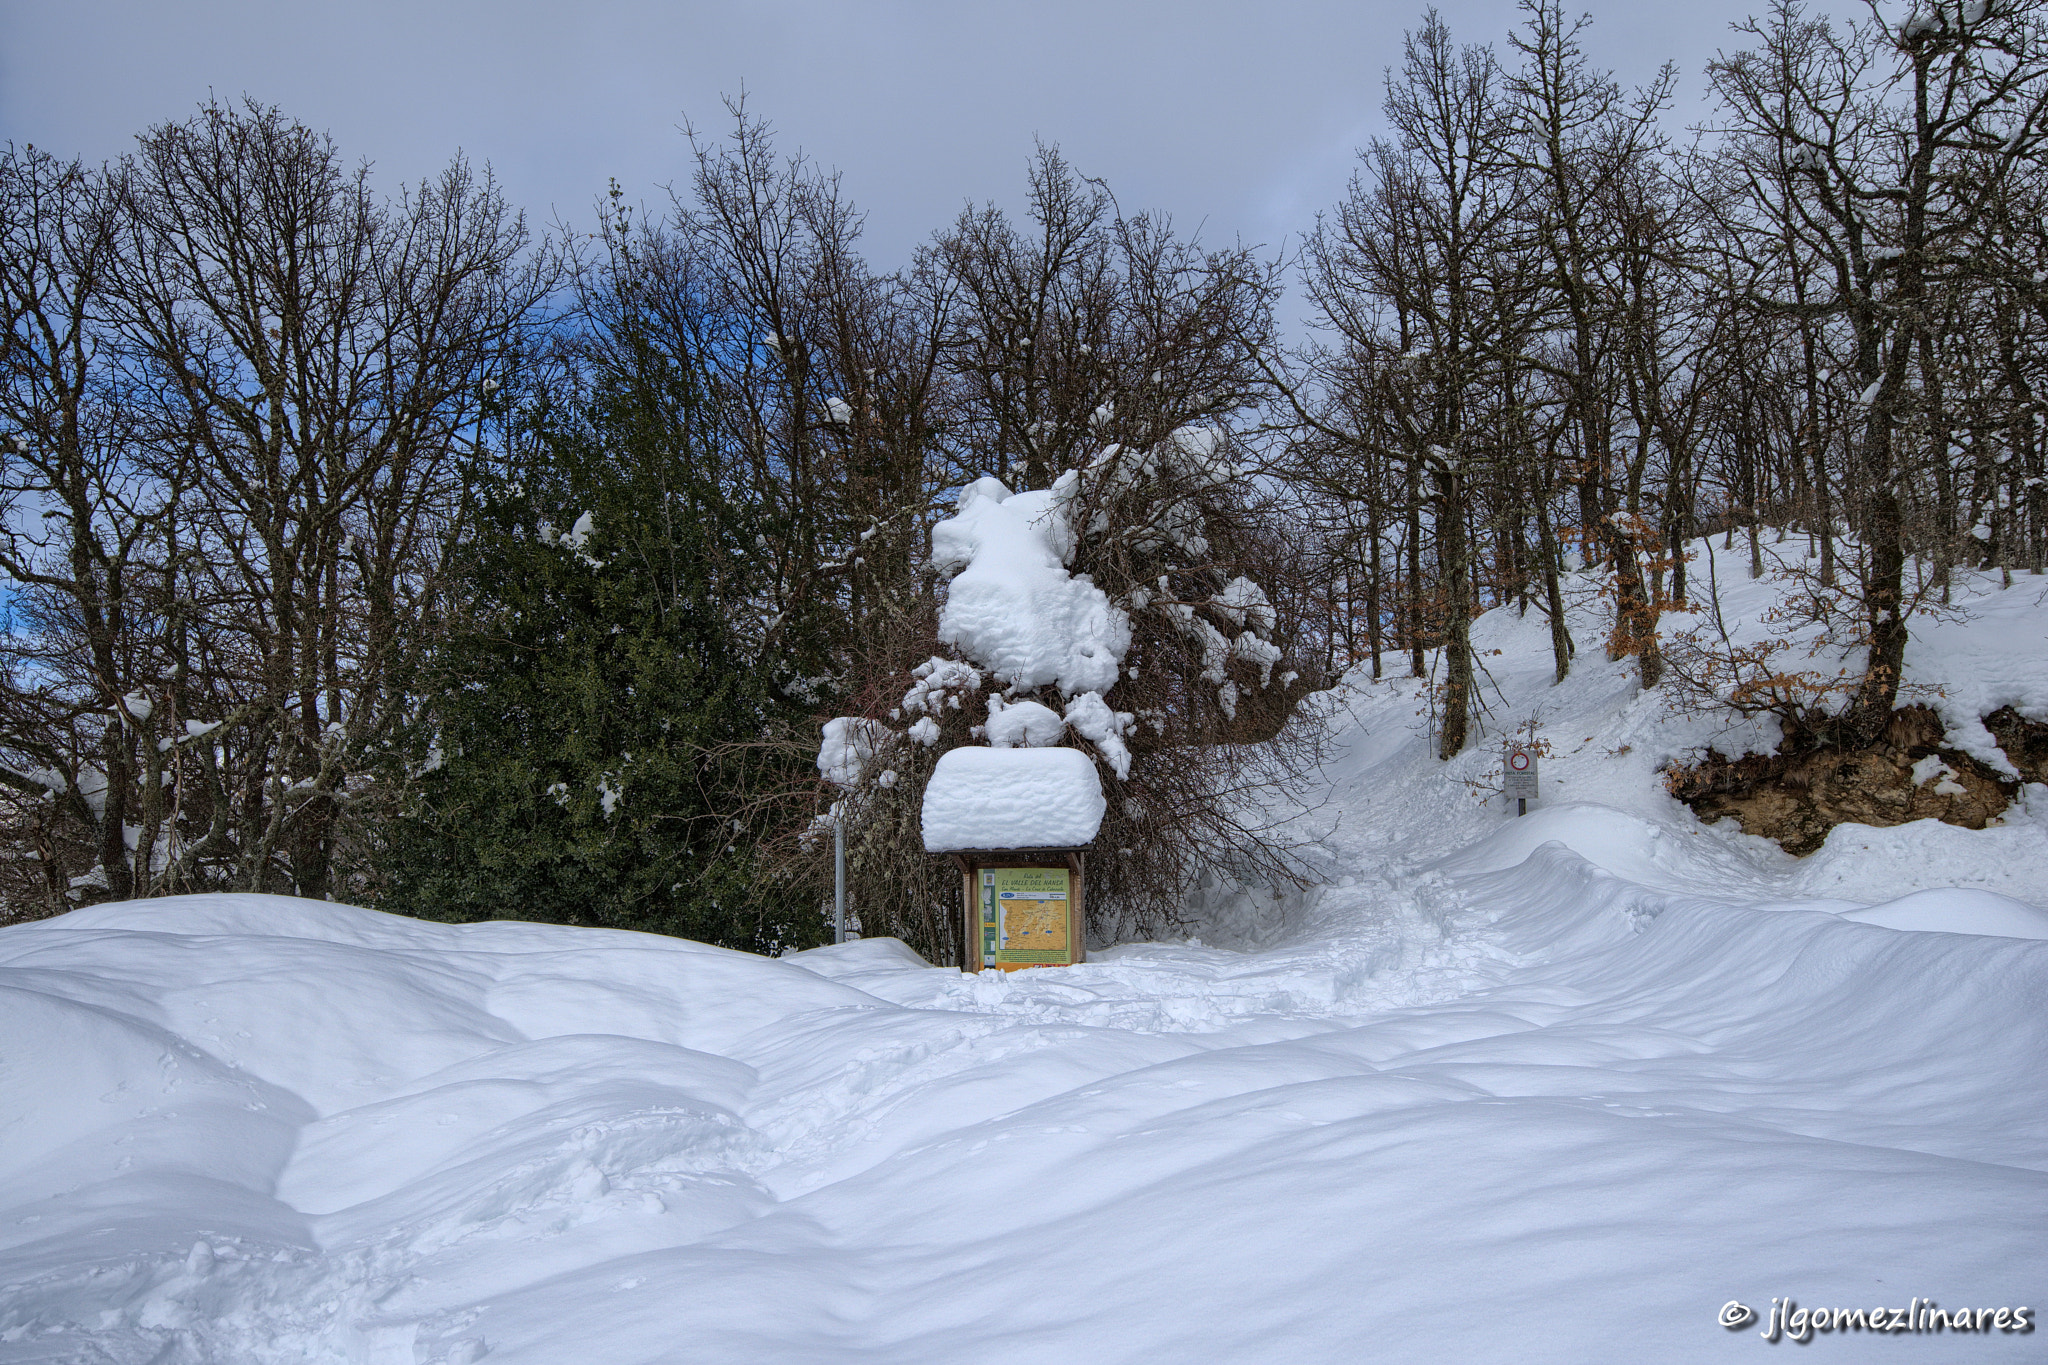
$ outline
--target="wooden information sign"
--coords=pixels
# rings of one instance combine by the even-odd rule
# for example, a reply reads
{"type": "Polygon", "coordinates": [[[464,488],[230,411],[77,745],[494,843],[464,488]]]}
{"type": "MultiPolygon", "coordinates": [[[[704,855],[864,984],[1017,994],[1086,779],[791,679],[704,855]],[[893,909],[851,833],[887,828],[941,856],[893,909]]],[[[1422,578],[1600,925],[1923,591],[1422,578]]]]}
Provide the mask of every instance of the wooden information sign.
{"type": "Polygon", "coordinates": [[[991,748],[964,746],[943,753],[927,782],[920,816],[926,852],[950,855],[963,876],[958,965],[969,972],[1069,965],[1085,961],[1085,850],[1096,839],[1107,804],[1095,762],[1079,750],[1053,747],[991,748]]]}
{"type": "Polygon", "coordinates": [[[991,851],[954,855],[963,872],[964,901],[969,908],[962,966],[971,972],[991,967],[1007,971],[1030,967],[1070,965],[1085,960],[1084,854],[1077,850],[991,851]]]}

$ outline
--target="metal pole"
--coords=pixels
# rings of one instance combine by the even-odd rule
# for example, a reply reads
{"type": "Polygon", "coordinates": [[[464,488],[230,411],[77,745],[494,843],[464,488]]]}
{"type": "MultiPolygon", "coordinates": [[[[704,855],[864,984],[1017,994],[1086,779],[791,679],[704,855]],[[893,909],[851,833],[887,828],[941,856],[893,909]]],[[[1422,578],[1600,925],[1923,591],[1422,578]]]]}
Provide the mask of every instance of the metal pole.
{"type": "Polygon", "coordinates": [[[845,836],[843,816],[834,816],[835,844],[835,944],[845,943],[845,919],[846,897],[845,872],[845,836]]]}

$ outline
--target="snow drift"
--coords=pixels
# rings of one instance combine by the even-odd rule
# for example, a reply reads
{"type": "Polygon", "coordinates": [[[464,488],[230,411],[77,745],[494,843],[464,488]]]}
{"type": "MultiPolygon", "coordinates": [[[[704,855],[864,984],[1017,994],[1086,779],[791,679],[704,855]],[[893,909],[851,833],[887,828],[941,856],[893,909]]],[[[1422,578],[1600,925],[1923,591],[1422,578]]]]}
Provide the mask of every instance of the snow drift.
{"type": "MultiPolygon", "coordinates": [[[[1712,728],[1633,691],[1625,666],[1590,662],[1550,689],[1543,624],[1496,612],[1474,626],[1493,677],[1494,727],[1536,723],[1551,743],[1544,799],[1521,821],[1484,799],[1493,749],[1434,764],[1420,683],[1360,684],[1345,696],[1320,839],[1327,886],[1290,902],[1215,892],[1196,941],[1115,947],[1079,967],[967,978],[880,939],[768,960],[663,938],[512,923],[446,926],[273,897],[231,896],[106,905],[0,934],[0,1361],[809,1362],[1716,1360],[1758,1352],[1761,1322],[1723,1329],[1722,1306],[2033,1308],[2048,1268],[2048,1140],[2038,1074],[2048,1047],[2048,791],[2034,786],[2000,828],[1843,827],[1809,860],[1691,816],[1655,786],[1655,764],[1712,728]]],[[[2035,1334],[1988,1329],[1898,1347],[1917,1361],[2037,1357],[2035,1334]]],[[[1824,1339],[1816,1349],[1857,1360],[1888,1348],[1824,1339]]]]}

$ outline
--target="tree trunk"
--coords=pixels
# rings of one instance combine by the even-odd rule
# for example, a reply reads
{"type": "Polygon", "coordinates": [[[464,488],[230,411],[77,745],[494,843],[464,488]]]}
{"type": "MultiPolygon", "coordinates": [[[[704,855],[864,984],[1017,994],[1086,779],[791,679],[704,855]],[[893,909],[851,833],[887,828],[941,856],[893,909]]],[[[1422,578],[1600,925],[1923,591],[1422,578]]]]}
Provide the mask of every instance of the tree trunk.
{"type": "Polygon", "coordinates": [[[1445,684],[1438,754],[1445,761],[1463,751],[1467,741],[1473,673],[1469,640],[1471,580],[1467,539],[1465,534],[1461,480],[1457,470],[1434,464],[1432,474],[1437,491],[1437,546],[1444,582],[1444,638],[1445,684]]]}
{"type": "Polygon", "coordinates": [[[1616,659],[1632,655],[1638,658],[1641,684],[1646,690],[1657,686],[1663,674],[1663,661],[1657,636],[1656,613],[1648,598],[1632,537],[1614,517],[1602,522],[1606,537],[1606,548],[1615,568],[1617,597],[1616,622],[1608,657],[1616,659]]]}
{"type": "Polygon", "coordinates": [[[1539,487],[1535,499],[1535,514],[1539,532],[1541,571],[1549,622],[1555,669],[1554,685],[1563,682],[1569,674],[1571,658],[1575,648],[1568,631],[1561,591],[1560,560],[1561,554],[1549,512],[1547,490],[1539,487]]]}
{"type": "Polygon", "coordinates": [[[1407,620],[1411,676],[1419,678],[1426,675],[1421,578],[1421,522],[1419,493],[1416,472],[1412,464],[1408,473],[1407,620]]]}

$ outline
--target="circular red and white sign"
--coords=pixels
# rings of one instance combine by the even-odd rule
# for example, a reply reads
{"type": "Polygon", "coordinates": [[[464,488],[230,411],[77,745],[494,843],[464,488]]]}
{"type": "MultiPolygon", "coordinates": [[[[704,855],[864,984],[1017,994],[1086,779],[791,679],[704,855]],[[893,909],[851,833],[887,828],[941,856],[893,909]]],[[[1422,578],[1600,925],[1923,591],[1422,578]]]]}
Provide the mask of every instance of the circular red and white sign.
{"type": "Polygon", "coordinates": [[[1523,751],[1516,751],[1509,757],[1509,766],[1516,771],[1525,771],[1529,766],[1529,755],[1523,751]]]}

